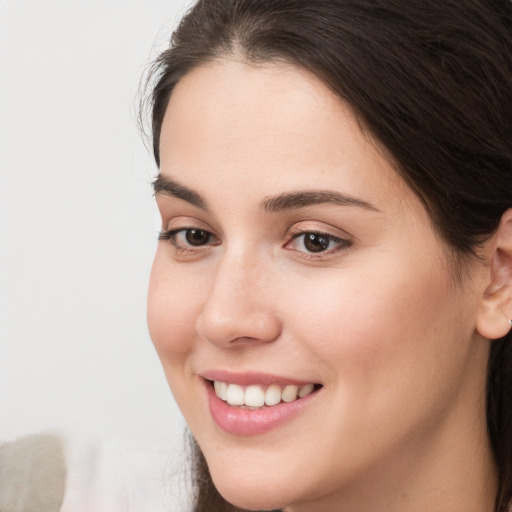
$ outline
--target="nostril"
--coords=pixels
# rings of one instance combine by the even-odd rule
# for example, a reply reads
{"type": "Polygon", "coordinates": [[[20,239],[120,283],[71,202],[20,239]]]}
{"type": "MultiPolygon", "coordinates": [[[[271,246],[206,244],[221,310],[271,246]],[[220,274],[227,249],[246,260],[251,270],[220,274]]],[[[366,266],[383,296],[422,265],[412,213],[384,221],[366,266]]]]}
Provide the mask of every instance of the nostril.
{"type": "Polygon", "coordinates": [[[201,338],[219,347],[226,348],[244,347],[249,345],[253,346],[260,343],[267,343],[275,341],[279,337],[281,330],[281,322],[275,310],[267,301],[263,301],[255,291],[249,292],[245,290],[244,294],[233,293],[231,288],[226,290],[225,280],[218,278],[217,285],[208,296],[207,300],[198,315],[195,328],[201,338]]]}

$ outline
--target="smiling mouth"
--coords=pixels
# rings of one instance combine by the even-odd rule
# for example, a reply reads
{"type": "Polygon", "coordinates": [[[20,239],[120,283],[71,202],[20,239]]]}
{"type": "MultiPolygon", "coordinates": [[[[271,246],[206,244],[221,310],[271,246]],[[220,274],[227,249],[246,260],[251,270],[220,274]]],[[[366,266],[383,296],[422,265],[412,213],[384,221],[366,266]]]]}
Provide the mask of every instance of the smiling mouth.
{"type": "Polygon", "coordinates": [[[261,385],[255,385],[243,386],[236,384],[215,380],[210,382],[214,389],[216,396],[232,407],[243,408],[254,410],[271,407],[279,404],[283,402],[288,403],[304,398],[321,388],[321,384],[310,383],[298,386],[293,384],[285,385],[272,384],[267,386],[261,385]]]}

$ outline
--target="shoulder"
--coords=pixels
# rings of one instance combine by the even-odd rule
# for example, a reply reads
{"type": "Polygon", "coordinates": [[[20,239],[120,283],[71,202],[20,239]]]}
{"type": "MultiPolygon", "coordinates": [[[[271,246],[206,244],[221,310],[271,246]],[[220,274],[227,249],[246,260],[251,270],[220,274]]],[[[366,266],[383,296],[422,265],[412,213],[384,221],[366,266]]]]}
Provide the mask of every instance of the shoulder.
{"type": "Polygon", "coordinates": [[[64,499],[66,478],[65,457],[62,439],[58,435],[48,434],[37,434],[0,445],[0,510],[12,511],[25,510],[38,510],[38,512],[58,512],[64,499]]]}
{"type": "Polygon", "coordinates": [[[188,512],[190,500],[187,490],[187,472],[183,466],[183,459],[171,440],[127,439],[117,438],[95,439],[72,438],[51,434],[37,434],[0,444],[0,511],[19,512],[34,510],[41,512],[89,512],[93,510],[107,510],[111,512],[143,512],[147,510],[154,512],[165,512],[169,510],[188,512]]]}
{"type": "Polygon", "coordinates": [[[111,512],[143,512],[147,510],[154,512],[168,512],[168,510],[178,510],[179,507],[173,507],[172,487],[174,479],[172,469],[175,465],[167,442],[144,439],[105,438],[103,439],[67,439],[65,450],[66,455],[67,477],[65,496],[61,512],[89,512],[93,510],[103,510],[111,512]]]}

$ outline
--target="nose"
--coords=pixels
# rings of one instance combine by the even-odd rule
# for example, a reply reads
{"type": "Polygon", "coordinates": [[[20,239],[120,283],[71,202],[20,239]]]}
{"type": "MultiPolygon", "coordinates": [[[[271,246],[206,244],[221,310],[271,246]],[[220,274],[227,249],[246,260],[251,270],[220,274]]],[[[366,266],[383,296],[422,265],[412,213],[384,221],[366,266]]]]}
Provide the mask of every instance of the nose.
{"type": "Polygon", "coordinates": [[[207,298],[197,319],[196,329],[199,335],[217,346],[226,348],[236,346],[242,343],[245,347],[245,342],[260,343],[272,342],[279,336],[281,329],[281,323],[273,302],[273,281],[271,272],[263,270],[262,263],[239,255],[238,257],[225,258],[219,262],[212,280],[207,298]]]}

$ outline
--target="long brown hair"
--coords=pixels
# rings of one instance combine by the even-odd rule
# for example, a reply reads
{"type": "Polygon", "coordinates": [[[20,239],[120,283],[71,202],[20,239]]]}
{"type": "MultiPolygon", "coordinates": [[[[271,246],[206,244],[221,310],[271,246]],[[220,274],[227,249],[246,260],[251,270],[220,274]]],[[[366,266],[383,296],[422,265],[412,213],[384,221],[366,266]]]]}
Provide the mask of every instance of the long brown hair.
{"type": "MultiPolygon", "coordinates": [[[[194,67],[220,57],[235,54],[251,62],[286,61],[305,68],[316,75],[352,106],[361,123],[384,147],[401,175],[424,203],[437,230],[460,262],[474,254],[479,244],[494,232],[503,213],[512,206],[512,2],[507,0],[220,0],[199,0],[188,13],[172,36],[170,48],[157,59],[150,77],[153,150],[158,164],[160,131],[168,101],[177,82],[194,67]]],[[[495,511],[505,512],[512,496],[512,340],[510,335],[492,342],[488,376],[487,424],[499,474],[499,487],[495,511]]],[[[223,500],[213,486],[204,458],[197,447],[195,471],[197,480],[196,512],[233,512],[239,510],[223,500]]],[[[460,271],[461,265],[455,265],[454,273],[460,271]]]]}

